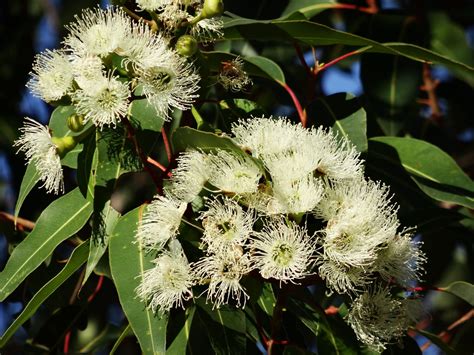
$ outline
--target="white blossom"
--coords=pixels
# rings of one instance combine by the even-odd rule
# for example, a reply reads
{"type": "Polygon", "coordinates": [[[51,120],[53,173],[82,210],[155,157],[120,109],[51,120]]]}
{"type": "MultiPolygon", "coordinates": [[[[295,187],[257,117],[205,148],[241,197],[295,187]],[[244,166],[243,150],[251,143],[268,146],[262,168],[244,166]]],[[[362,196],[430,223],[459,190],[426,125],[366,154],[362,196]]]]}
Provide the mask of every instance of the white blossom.
{"type": "Polygon", "coordinates": [[[191,288],[193,285],[193,277],[189,263],[182,249],[177,240],[173,240],[170,246],[170,250],[165,251],[152,262],[156,265],[151,269],[146,270],[140,284],[136,290],[137,295],[144,301],[153,312],[159,311],[166,312],[175,307],[180,307],[184,308],[183,302],[189,300],[193,295],[191,288]]]}
{"type": "Polygon", "coordinates": [[[255,234],[251,244],[253,252],[252,257],[253,265],[260,273],[265,278],[274,278],[284,282],[289,281],[293,282],[313,273],[312,269],[315,259],[315,255],[317,248],[314,236],[309,236],[305,228],[299,226],[291,223],[286,223],[282,220],[278,219],[266,223],[261,231],[255,234]]]}
{"type": "Polygon", "coordinates": [[[423,271],[423,265],[426,261],[426,257],[420,249],[421,243],[412,241],[410,231],[406,231],[396,235],[388,241],[384,249],[380,250],[376,264],[374,268],[384,280],[391,281],[395,280],[399,285],[407,287],[415,281],[419,281],[423,271]]]}
{"type": "Polygon", "coordinates": [[[95,82],[87,86],[86,89],[77,89],[72,96],[77,113],[84,115],[86,120],[91,120],[97,127],[101,128],[104,126],[115,126],[119,122],[120,118],[126,115],[129,107],[130,90],[127,82],[122,82],[110,73],[107,77],[101,76],[96,78],[95,82]]]}
{"type": "Polygon", "coordinates": [[[142,10],[147,11],[154,11],[161,10],[168,5],[172,4],[174,0],[136,0],[137,6],[142,10]]]}
{"type": "Polygon", "coordinates": [[[145,213],[144,214],[136,236],[137,240],[144,248],[161,250],[168,241],[176,236],[181,222],[182,217],[186,209],[187,205],[186,203],[171,197],[160,196],[156,196],[154,200],[149,204],[145,213]]]}
{"type": "Polygon", "coordinates": [[[119,8],[114,7],[110,7],[105,10],[99,8],[83,10],[81,17],[75,15],[76,21],[66,26],[70,33],[64,41],[65,46],[77,55],[81,56],[94,55],[105,57],[112,53],[120,50],[123,42],[131,30],[131,20],[126,13],[119,8]]]}
{"type": "Polygon", "coordinates": [[[253,230],[254,218],[254,214],[250,211],[244,211],[242,207],[235,201],[225,197],[221,199],[215,198],[206,203],[207,210],[201,213],[200,217],[204,230],[202,240],[207,246],[208,252],[225,253],[229,250],[233,250],[237,246],[244,246],[249,238],[253,230]]]}
{"type": "Polygon", "coordinates": [[[259,181],[262,176],[262,173],[259,167],[248,157],[242,154],[235,154],[224,150],[220,150],[215,153],[209,155],[209,167],[210,171],[209,180],[211,184],[225,192],[230,192],[238,194],[257,192],[257,190],[259,181]]]}
{"type": "Polygon", "coordinates": [[[34,164],[41,180],[48,193],[54,192],[56,194],[64,190],[63,173],[60,158],[57,152],[56,145],[52,142],[52,137],[47,126],[42,125],[36,121],[30,118],[26,118],[26,122],[20,130],[22,134],[14,143],[14,147],[18,147],[18,152],[23,151],[29,164],[34,164]]]}
{"type": "MultiPolygon", "coordinates": [[[[198,23],[191,27],[191,35],[202,41],[206,42],[210,42],[215,39],[223,37],[223,31],[224,23],[221,17],[212,17],[214,18],[202,19],[198,23]]],[[[251,79],[247,79],[247,84],[251,84],[251,79]]]]}
{"type": "Polygon", "coordinates": [[[47,50],[36,56],[33,66],[33,72],[30,73],[31,77],[26,86],[33,92],[31,93],[47,102],[59,100],[71,91],[73,82],[73,70],[70,61],[64,52],[59,50],[47,50]]]}
{"type": "Polygon", "coordinates": [[[353,302],[350,310],[346,317],[346,321],[350,324],[359,340],[375,351],[381,352],[385,349],[387,345],[398,341],[404,335],[408,328],[416,319],[420,312],[416,310],[419,304],[416,300],[404,299],[397,299],[391,296],[389,289],[377,286],[372,289],[362,294],[353,302]]]}
{"type": "Polygon", "coordinates": [[[193,201],[199,194],[203,188],[209,177],[209,170],[207,161],[207,157],[205,154],[195,150],[188,150],[180,155],[177,160],[177,167],[172,172],[172,176],[170,180],[171,184],[166,190],[168,194],[175,196],[179,199],[188,203],[193,201]]]}
{"type": "Polygon", "coordinates": [[[71,60],[74,78],[74,80],[80,88],[86,91],[93,91],[97,86],[97,79],[101,80],[104,75],[103,71],[104,67],[101,59],[97,56],[88,55],[86,56],[77,56],[71,55],[71,60]]]}
{"type": "Polygon", "coordinates": [[[221,305],[228,304],[230,299],[236,300],[236,307],[245,307],[246,301],[249,297],[240,283],[241,277],[251,271],[251,265],[248,255],[243,254],[240,250],[236,249],[225,253],[221,253],[208,255],[202,258],[198,262],[191,264],[197,279],[200,284],[209,282],[207,292],[207,299],[213,302],[213,308],[220,308],[221,305]]]}

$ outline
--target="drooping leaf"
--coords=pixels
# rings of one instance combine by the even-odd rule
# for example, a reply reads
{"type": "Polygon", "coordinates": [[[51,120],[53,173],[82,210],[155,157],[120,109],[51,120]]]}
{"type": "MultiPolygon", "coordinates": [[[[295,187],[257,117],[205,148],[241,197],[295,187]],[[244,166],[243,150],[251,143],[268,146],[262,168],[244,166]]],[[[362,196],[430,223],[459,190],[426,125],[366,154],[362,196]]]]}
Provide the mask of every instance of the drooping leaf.
{"type": "Polygon", "coordinates": [[[153,314],[140,299],[136,297],[135,289],[138,287],[143,277],[145,270],[155,266],[152,262],[154,256],[150,254],[146,254],[142,249],[140,243],[135,242],[135,236],[138,226],[141,221],[143,210],[143,206],[131,211],[119,219],[109,243],[109,257],[112,276],[118,293],[119,299],[125,314],[140,344],[143,354],[163,354],[166,350],[166,333],[167,317],[153,314]]]}
{"type": "Polygon", "coordinates": [[[89,241],[86,241],[75,249],[69,258],[67,263],[60,272],[44,285],[31,299],[20,314],[8,328],[0,338],[0,348],[4,347],[8,341],[15,333],[19,328],[23,324],[28,320],[51,294],[56,290],[68,279],[83,265],[87,258],[89,245],[89,241]]]}
{"type": "Polygon", "coordinates": [[[83,196],[78,188],[70,192],[50,204],[42,213],[38,219],[34,228],[31,232],[13,251],[4,269],[0,274],[0,300],[2,301],[12,292],[16,289],[22,281],[46,259],[60,243],[68,238],[81,229],[89,218],[92,212],[92,202],[83,196]]]}
{"type": "Polygon", "coordinates": [[[245,354],[246,342],[246,335],[245,337],[246,325],[245,315],[242,310],[233,308],[226,305],[212,311],[212,304],[207,304],[202,299],[198,299],[197,302],[199,314],[206,327],[212,347],[215,353],[224,355],[241,354],[245,354]]]}
{"type": "Polygon", "coordinates": [[[16,224],[16,219],[18,216],[23,203],[28,195],[37,183],[39,180],[39,174],[34,164],[29,164],[26,170],[22,180],[19,193],[14,212],[15,222],[16,224]]]}
{"type": "Polygon", "coordinates": [[[282,18],[290,15],[296,12],[300,12],[308,19],[314,16],[327,9],[337,8],[339,4],[333,0],[290,0],[287,7],[285,9],[282,14],[282,18]]]}
{"type": "Polygon", "coordinates": [[[132,102],[129,109],[129,114],[131,118],[131,121],[135,128],[142,130],[151,130],[159,133],[162,127],[164,123],[164,119],[158,116],[155,108],[149,103],[147,99],[139,99],[132,102]]]}
{"type": "Polygon", "coordinates": [[[185,320],[184,324],[182,328],[174,339],[169,347],[166,352],[166,354],[171,355],[176,355],[185,354],[187,348],[190,335],[191,326],[193,321],[196,308],[195,306],[190,306],[192,307],[186,309],[185,320]]]}
{"type": "Polygon", "coordinates": [[[417,61],[430,62],[444,65],[454,70],[458,70],[469,76],[474,76],[474,69],[470,66],[424,48],[412,44],[395,42],[381,43],[353,34],[333,29],[327,26],[320,24],[302,20],[255,20],[240,18],[234,18],[225,23],[225,38],[229,40],[252,39],[252,40],[269,41],[268,40],[293,42],[296,40],[302,43],[313,46],[334,45],[347,45],[361,47],[358,51],[361,53],[366,51],[370,52],[383,53],[395,55],[400,55],[417,61]]]}
{"type": "Polygon", "coordinates": [[[311,105],[309,117],[314,121],[315,126],[323,125],[330,126],[341,136],[346,138],[354,144],[358,151],[363,152],[367,150],[367,137],[366,133],[367,122],[366,113],[360,104],[357,98],[348,93],[338,93],[326,97],[317,99],[315,103],[311,105]]]}
{"type": "Polygon", "coordinates": [[[436,335],[424,330],[415,328],[410,328],[412,329],[421,335],[425,337],[430,340],[433,344],[437,345],[446,355],[455,355],[459,353],[436,335]]]}
{"type": "Polygon", "coordinates": [[[445,201],[462,205],[467,207],[474,208],[474,183],[462,170],[450,156],[437,147],[427,142],[411,138],[387,137],[374,137],[369,140],[369,155],[372,154],[392,165],[402,166],[410,175],[413,180],[420,188],[424,192],[433,199],[441,201],[445,201]]]}
{"type": "Polygon", "coordinates": [[[462,299],[467,302],[472,306],[474,306],[474,285],[471,284],[467,282],[461,281],[457,281],[452,283],[448,286],[440,289],[446,292],[450,293],[462,299]]]}
{"type": "Polygon", "coordinates": [[[276,304],[276,299],[274,293],[272,289],[271,283],[265,282],[262,287],[262,291],[257,301],[257,304],[261,307],[264,312],[270,316],[274,315],[273,314],[274,308],[276,304]]]}
{"type": "MultiPolygon", "coordinates": [[[[463,28],[450,19],[450,18],[445,12],[434,12],[428,15],[430,25],[431,35],[431,49],[450,58],[454,59],[474,67],[474,51],[469,45],[466,34],[463,28]]],[[[474,86],[474,76],[466,76],[462,71],[453,68],[453,74],[458,78],[467,82],[472,86],[474,86]]]]}

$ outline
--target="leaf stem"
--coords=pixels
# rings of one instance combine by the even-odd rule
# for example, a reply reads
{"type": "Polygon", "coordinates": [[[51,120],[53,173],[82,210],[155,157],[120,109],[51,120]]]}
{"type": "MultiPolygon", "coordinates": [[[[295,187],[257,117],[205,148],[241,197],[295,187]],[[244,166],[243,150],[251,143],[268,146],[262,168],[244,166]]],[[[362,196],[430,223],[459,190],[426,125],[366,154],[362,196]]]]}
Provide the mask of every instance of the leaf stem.
{"type": "Polygon", "coordinates": [[[307,119],[306,111],[302,108],[301,104],[297,97],[291,88],[285,83],[278,80],[276,81],[287,91],[291,98],[293,102],[298,113],[299,118],[303,127],[306,127],[307,119]]]}
{"type": "Polygon", "coordinates": [[[171,162],[172,158],[172,153],[171,148],[167,135],[165,128],[163,127],[161,131],[164,144],[167,155],[168,162],[171,162]]]}

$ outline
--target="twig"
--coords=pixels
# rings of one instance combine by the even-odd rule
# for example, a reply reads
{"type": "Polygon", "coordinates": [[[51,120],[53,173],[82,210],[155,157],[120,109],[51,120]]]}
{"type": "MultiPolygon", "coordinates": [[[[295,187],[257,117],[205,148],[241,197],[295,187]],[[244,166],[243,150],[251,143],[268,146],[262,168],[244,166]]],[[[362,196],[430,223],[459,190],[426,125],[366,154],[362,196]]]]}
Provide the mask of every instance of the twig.
{"type": "Polygon", "coordinates": [[[171,148],[166,132],[165,128],[163,127],[161,131],[164,143],[165,149],[167,154],[168,162],[170,163],[172,159],[172,153],[171,148]]]}
{"type": "MultiPolygon", "coordinates": [[[[444,339],[452,330],[474,317],[474,309],[471,309],[466,313],[454,322],[453,323],[449,325],[447,329],[439,333],[438,336],[440,339],[444,341],[444,339]]],[[[423,351],[427,350],[432,344],[431,340],[426,342],[419,348],[423,351]]]]}
{"type": "Polygon", "coordinates": [[[315,75],[341,61],[349,57],[362,53],[366,49],[359,49],[345,54],[336,58],[329,62],[324,64],[318,65],[314,68],[315,75]]]}
{"type": "Polygon", "coordinates": [[[432,78],[430,66],[428,63],[423,63],[423,84],[420,88],[421,90],[426,92],[428,97],[427,99],[418,99],[417,101],[422,104],[429,106],[431,113],[430,118],[433,122],[437,123],[441,123],[442,113],[437,97],[436,90],[440,82],[432,78]]]}
{"type": "Polygon", "coordinates": [[[299,116],[301,123],[303,127],[306,127],[307,117],[306,112],[302,107],[297,97],[291,88],[285,83],[278,80],[276,81],[287,91],[290,96],[291,97],[299,116]]]}
{"type": "MultiPolygon", "coordinates": [[[[20,228],[18,228],[21,232],[25,229],[31,230],[35,227],[35,223],[29,220],[20,217],[16,217],[16,225],[20,228]]],[[[15,224],[15,216],[12,215],[6,212],[1,211],[0,214],[0,220],[3,220],[15,224]]]]}

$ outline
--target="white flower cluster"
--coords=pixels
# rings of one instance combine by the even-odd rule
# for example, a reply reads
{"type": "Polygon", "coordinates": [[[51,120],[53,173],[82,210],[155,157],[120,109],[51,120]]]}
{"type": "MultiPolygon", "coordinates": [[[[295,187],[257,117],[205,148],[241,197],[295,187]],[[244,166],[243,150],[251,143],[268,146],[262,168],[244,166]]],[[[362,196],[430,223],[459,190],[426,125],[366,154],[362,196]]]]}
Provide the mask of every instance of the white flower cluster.
{"type": "Polygon", "coordinates": [[[199,77],[191,63],[169,47],[168,42],[160,33],[156,33],[143,21],[135,22],[120,8],[111,7],[105,10],[98,8],[84,10],[80,17],[76,16],[76,21],[67,26],[69,33],[63,42],[63,48],[39,54],[36,58],[28,86],[35,95],[48,102],[58,101],[66,97],[70,99],[75,108],[76,112],[100,128],[104,126],[115,126],[127,113],[134,96],[145,95],[150,105],[155,108],[158,116],[168,119],[170,108],[177,108],[183,110],[189,109],[199,88],[199,77]]]}
{"type": "Polygon", "coordinates": [[[307,129],[286,120],[261,117],[242,120],[232,128],[233,139],[242,150],[215,150],[207,153],[195,150],[186,151],[180,157],[164,196],[158,197],[149,207],[138,233],[138,240],[147,248],[163,248],[156,262],[169,255],[166,241],[178,241],[181,222],[202,224],[201,248],[204,254],[197,260],[185,265],[191,270],[181,278],[182,291],[174,300],[158,301],[163,298],[164,280],[153,278],[156,285],[140,285],[139,295],[146,301],[166,312],[172,304],[179,304],[192,293],[192,285],[207,285],[207,298],[217,307],[230,302],[243,307],[249,296],[242,282],[243,277],[256,275],[282,283],[291,282],[297,284],[304,278],[316,274],[325,281],[328,291],[347,294],[354,300],[346,319],[360,340],[374,349],[380,350],[401,336],[413,319],[407,310],[407,305],[417,303],[407,299],[397,299],[391,295],[393,286],[406,287],[419,279],[425,259],[417,244],[411,241],[409,230],[400,230],[400,224],[396,215],[397,207],[393,204],[387,186],[364,178],[363,163],[356,149],[345,139],[333,133],[330,129],[316,128],[307,129]],[[203,198],[206,202],[195,219],[190,207],[187,217],[183,217],[187,205],[203,198]]]}

